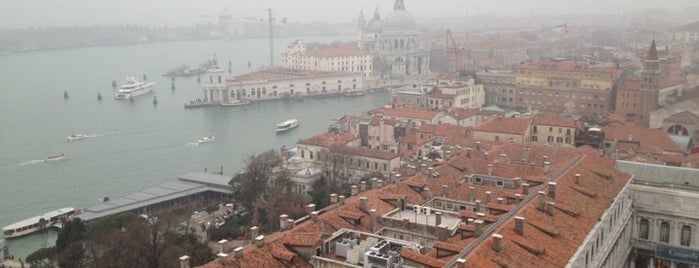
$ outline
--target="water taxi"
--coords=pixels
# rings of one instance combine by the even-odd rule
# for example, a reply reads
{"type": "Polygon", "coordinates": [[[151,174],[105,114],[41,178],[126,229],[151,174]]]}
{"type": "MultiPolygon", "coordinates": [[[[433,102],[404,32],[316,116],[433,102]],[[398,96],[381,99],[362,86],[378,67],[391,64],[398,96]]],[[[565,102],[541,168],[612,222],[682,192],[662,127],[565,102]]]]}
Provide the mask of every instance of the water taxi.
{"type": "Polygon", "coordinates": [[[58,161],[65,160],[68,158],[62,153],[59,155],[54,155],[48,156],[42,160],[44,160],[44,162],[53,162],[58,161]]]}
{"type": "Polygon", "coordinates": [[[49,228],[60,222],[61,219],[65,219],[77,213],[75,209],[71,207],[64,208],[49,212],[42,215],[26,219],[6,226],[2,228],[4,238],[13,238],[22,236],[49,228]]]}
{"type": "Polygon", "coordinates": [[[215,140],[215,136],[206,136],[208,137],[204,137],[198,140],[197,143],[200,144],[211,142],[215,140]]]}
{"type": "Polygon", "coordinates": [[[283,122],[276,125],[276,132],[284,132],[297,127],[300,125],[299,120],[295,119],[290,119],[288,120],[283,122]]]}

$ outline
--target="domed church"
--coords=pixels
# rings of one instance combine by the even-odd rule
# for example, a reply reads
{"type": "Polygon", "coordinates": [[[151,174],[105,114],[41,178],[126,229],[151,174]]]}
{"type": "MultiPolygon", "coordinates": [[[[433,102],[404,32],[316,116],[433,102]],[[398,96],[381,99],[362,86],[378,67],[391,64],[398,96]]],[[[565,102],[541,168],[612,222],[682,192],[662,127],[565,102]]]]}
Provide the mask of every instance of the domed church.
{"type": "Polygon", "coordinates": [[[378,60],[374,67],[374,71],[375,75],[385,78],[399,78],[407,76],[421,75],[429,73],[429,53],[418,46],[416,24],[412,15],[405,8],[404,0],[395,0],[393,11],[382,20],[377,7],[374,13],[373,17],[370,21],[366,22],[363,12],[360,12],[358,19],[358,48],[371,52],[378,60]]]}

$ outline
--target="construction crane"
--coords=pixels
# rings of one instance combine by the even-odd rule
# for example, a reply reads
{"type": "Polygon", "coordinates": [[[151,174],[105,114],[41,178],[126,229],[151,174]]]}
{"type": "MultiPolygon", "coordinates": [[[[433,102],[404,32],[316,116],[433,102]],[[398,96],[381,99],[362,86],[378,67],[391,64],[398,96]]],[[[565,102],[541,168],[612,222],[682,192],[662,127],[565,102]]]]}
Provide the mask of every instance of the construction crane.
{"type": "Polygon", "coordinates": [[[458,47],[454,39],[452,32],[447,28],[446,35],[446,52],[449,56],[450,59],[448,71],[451,73],[459,73],[462,71],[462,67],[463,47],[458,47]]]}

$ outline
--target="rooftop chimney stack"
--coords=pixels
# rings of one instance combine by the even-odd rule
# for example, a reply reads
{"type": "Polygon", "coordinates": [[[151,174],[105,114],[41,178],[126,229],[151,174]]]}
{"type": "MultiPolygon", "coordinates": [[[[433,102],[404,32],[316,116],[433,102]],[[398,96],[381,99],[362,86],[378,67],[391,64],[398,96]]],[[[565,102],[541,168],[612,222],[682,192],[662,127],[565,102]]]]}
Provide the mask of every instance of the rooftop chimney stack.
{"type": "Polygon", "coordinates": [[[287,229],[293,229],[295,227],[295,223],[294,219],[290,219],[292,218],[288,219],[286,225],[287,229]]]}
{"type": "Polygon", "coordinates": [[[529,183],[522,183],[522,194],[524,195],[528,195],[529,193],[529,185],[530,187],[529,183]]]}
{"type": "Polygon", "coordinates": [[[330,196],[330,203],[333,204],[337,203],[338,201],[338,194],[334,193],[333,192],[330,196]]]}
{"type": "Polygon", "coordinates": [[[419,166],[421,167],[420,172],[424,174],[427,172],[427,165],[424,163],[423,163],[419,166]]]}
{"type": "Polygon", "coordinates": [[[306,206],[306,213],[310,214],[311,212],[315,211],[316,205],[314,204],[310,204],[306,206]]]}
{"type": "Polygon", "coordinates": [[[548,162],[548,156],[544,155],[543,158],[543,162],[545,165],[545,162],[548,162]]]}
{"type": "Polygon", "coordinates": [[[287,214],[283,214],[279,216],[280,224],[280,230],[286,230],[287,228],[286,224],[287,224],[289,217],[287,214]]]}
{"type": "Polygon", "coordinates": [[[547,160],[545,163],[544,161],[544,174],[548,174],[550,170],[550,164],[547,160]]]}
{"type": "Polygon", "coordinates": [[[393,181],[391,182],[388,183],[400,182],[401,180],[401,174],[396,174],[393,181]]]}
{"type": "Polygon", "coordinates": [[[547,202],[546,207],[546,213],[549,215],[553,216],[554,214],[555,207],[555,203],[553,202],[547,202]]]}
{"type": "Polygon", "coordinates": [[[471,148],[469,147],[465,150],[467,150],[466,155],[467,158],[470,158],[471,156],[471,148]]]}
{"type": "Polygon", "coordinates": [[[543,191],[538,191],[538,196],[539,196],[537,208],[541,211],[545,211],[546,199],[546,193],[543,191]]]}
{"type": "Polygon", "coordinates": [[[522,195],[520,194],[516,194],[514,195],[515,197],[515,204],[519,204],[517,203],[521,202],[522,198],[522,195]]]}
{"type": "Polygon", "coordinates": [[[481,212],[482,210],[482,205],[480,200],[476,200],[474,201],[475,205],[475,211],[477,212],[481,212]]]}
{"type": "Polygon", "coordinates": [[[367,211],[368,203],[368,198],[364,196],[363,196],[359,198],[360,202],[360,208],[361,210],[366,212],[367,211]]]}
{"type": "Polygon", "coordinates": [[[580,184],[581,174],[575,174],[574,177],[574,181],[576,185],[579,185],[580,184]]]}
{"type": "Polygon", "coordinates": [[[319,212],[317,211],[312,211],[310,214],[311,219],[315,222],[318,222],[318,218],[319,212]]]}
{"type": "Polygon", "coordinates": [[[493,238],[493,250],[495,250],[497,252],[501,252],[502,248],[502,235],[496,233],[490,236],[493,238]]]}
{"type": "Polygon", "coordinates": [[[180,268],[190,268],[189,262],[189,258],[191,258],[187,255],[184,255],[179,258],[180,264],[180,268]]]}
{"type": "Polygon", "coordinates": [[[485,213],[481,212],[477,212],[476,215],[478,219],[485,221],[485,213]]]}
{"type": "Polygon", "coordinates": [[[460,258],[456,260],[457,268],[466,268],[466,260],[461,258],[460,258]]]}
{"type": "Polygon", "coordinates": [[[433,197],[430,187],[426,186],[423,189],[423,193],[422,191],[423,196],[425,199],[429,199],[433,197]]]}
{"type": "Polygon", "coordinates": [[[376,181],[376,185],[375,187],[377,188],[381,188],[383,185],[383,180],[380,179],[376,181]]]}
{"type": "Polygon", "coordinates": [[[473,202],[475,198],[475,194],[476,188],[472,186],[470,186],[468,190],[468,201],[473,202]]]}
{"type": "Polygon", "coordinates": [[[479,237],[483,232],[484,221],[480,219],[476,219],[478,220],[474,220],[475,227],[474,232],[474,236],[479,237]]]}
{"type": "Polygon", "coordinates": [[[479,152],[481,149],[481,143],[480,141],[476,141],[476,148],[479,152]]]}
{"type": "Polygon", "coordinates": [[[514,179],[513,177],[513,182],[515,187],[519,187],[521,185],[521,181],[522,181],[521,177],[515,177],[514,179]]]}
{"type": "Polygon", "coordinates": [[[485,194],[485,204],[489,204],[491,200],[491,198],[492,192],[490,191],[486,191],[485,194]]]}
{"type": "Polygon", "coordinates": [[[253,226],[249,228],[250,237],[250,241],[255,240],[253,239],[259,235],[259,227],[255,226],[253,226]]]}
{"type": "Polygon", "coordinates": [[[224,264],[225,262],[225,260],[228,256],[228,254],[221,252],[222,253],[218,253],[217,255],[219,263],[224,264]]]}
{"type": "Polygon", "coordinates": [[[378,188],[377,184],[378,178],[375,177],[371,179],[371,184],[369,189],[373,189],[378,188]]]}
{"type": "Polygon", "coordinates": [[[493,171],[493,166],[492,164],[488,164],[487,167],[488,175],[492,175],[493,171]]]}
{"type": "Polygon", "coordinates": [[[489,152],[484,152],[484,158],[486,161],[489,160],[489,152]]]}
{"type": "Polygon", "coordinates": [[[241,246],[240,246],[234,249],[235,258],[236,257],[238,259],[243,258],[243,249],[245,249],[241,246]]]}
{"type": "Polygon", "coordinates": [[[504,198],[500,198],[500,197],[495,200],[497,200],[497,204],[504,204],[504,198]]]}
{"type": "Polygon", "coordinates": [[[524,236],[524,222],[525,218],[520,216],[516,216],[514,217],[515,221],[515,233],[516,231],[519,235],[524,236]]]}
{"type": "Polygon", "coordinates": [[[372,233],[376,232],[376,217],[377,217],[376,213],[376,209],[372,209],[369,211],[371,223],[371,229],[372,233]]]}
{"type": "Polygon", "coordinates": [[[260,248],[264,247],[265,243],[264,240],[265,236],[264,235],[260,235],[256,237],[255,238],[255,243],[258,248],[260,248]]]}
{"type": "Polygon", "coordinates": [[[359,192],[359,187],[356,185],[352,185],[351,188],[351,196],[356,196],[359,192]]]}
{"type": "Polygon", "coordinates": [[[548,195],[553,198],[555,199],[556,194],[555,193],[557,183],[555,182],[549,182],[548,185],[548,195]]]}
{"type": "Polygon", "coordinates": [[[339,205],[344,205],[345,203],[345,198],[347,198],[343,195],[340,195],[339,197],[339,201],[337,201],[341,204],[339,205]]]}
{"type": "Polygon", "coordinates": [[[367,189],[367,185],[366,181],[361,181],[360,184],[359,188],[360,192],[365,192],[367,189]]]}

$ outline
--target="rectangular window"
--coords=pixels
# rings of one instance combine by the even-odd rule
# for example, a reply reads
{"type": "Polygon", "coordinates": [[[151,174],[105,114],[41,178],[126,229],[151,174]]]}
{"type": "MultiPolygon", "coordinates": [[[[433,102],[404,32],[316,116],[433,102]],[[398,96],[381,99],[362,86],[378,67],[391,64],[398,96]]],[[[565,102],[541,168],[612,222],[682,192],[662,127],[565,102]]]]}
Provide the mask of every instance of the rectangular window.
{"type": "Polygon", "coordinates": [[[668,243],[669,241],[669,228],[670,230],[669,223],[667,222],[661,222],[660,227],[659,237],[659,241],[662,242],[668,243]]]}

